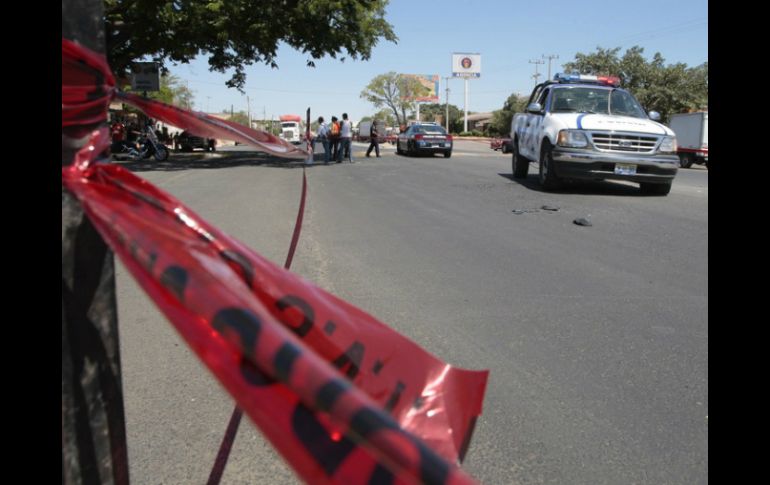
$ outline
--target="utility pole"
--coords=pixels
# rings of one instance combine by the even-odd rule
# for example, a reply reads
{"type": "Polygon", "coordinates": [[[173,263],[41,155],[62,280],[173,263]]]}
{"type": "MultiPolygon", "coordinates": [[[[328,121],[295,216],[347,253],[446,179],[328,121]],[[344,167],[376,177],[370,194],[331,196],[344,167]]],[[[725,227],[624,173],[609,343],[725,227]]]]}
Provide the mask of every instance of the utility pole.
{"type": "Polygon", "coordinates": [[[538,71],[538,67],[537,66],[541,64],[544,64],[546,62],[543,60],[539,60],[535,59],[537,60],[529,60],[530,65],[531,64],[535,64],[535,72],[533,76],[532,76],[535,80],[535,84],[537,84],[537,80],[540,76],[541,75],[538,71]]]}
{"type": "Polygon", "coordinates": [[[468,132],[468,79],[466,76],[464,79],[465,94],[464,105],[464,132],[468,132]]]}
{"type": "Polygon", "coordinates": [[[445,126],[446,131],[449,132],[449,116],[448,99],[450,90],[449,87],[449,83],[448,83],[451,78],[449,77],[444,77],[443,80],[444,78],[446,84],[445,88],[446,96],[445,103],[446,107],[445,126]]]}
{"type": "Polygon", "coordinates": [[[251,130],[252,127],[250,111],[250,100],[248,95],[246,96],[247,100],[247,112],[248,122],[248,126],[251,130]]]}
{"type": "Polygon", "coordinates": [[[206,112],[209,113],[210,113],[210,96],[205,96],[207,97],[207,101],[206,112]]]}
{"type": "Polygon", "coordinates": [[[552,54],[547,56],[543,54],[542,57],[544,59],[548,59],[548,76],[547,80],[551,80],[551,63],[552,59],[558,59],[559,57],[558,55],[552,54]]]}

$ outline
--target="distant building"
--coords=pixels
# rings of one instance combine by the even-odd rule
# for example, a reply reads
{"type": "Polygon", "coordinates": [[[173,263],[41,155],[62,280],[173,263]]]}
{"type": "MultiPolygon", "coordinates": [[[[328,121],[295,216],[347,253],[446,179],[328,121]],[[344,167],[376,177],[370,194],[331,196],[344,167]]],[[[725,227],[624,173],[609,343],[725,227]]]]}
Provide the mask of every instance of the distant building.
{"type": "Polygon", "coordinates": [[[481,113],[469,114],[467,118],[468,122],[468,127],[469,131],[474,130],[484,131],[487,125],[491,123],[493,117],[493,113],[481,113]]]}

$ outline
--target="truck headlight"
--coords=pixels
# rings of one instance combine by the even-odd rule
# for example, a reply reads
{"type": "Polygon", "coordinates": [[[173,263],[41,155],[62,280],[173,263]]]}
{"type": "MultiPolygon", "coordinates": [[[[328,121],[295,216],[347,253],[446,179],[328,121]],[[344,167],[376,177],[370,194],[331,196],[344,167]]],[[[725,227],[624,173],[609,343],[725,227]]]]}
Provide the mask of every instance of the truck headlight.
{"type": "Polygon", "coordinates": [[[677,145],[676,138],[668,136],[663,138],[659,147],[658,151],[662,153],[676,153],[677,149],[677,145]]]}
{"type": "Polygon", "coordinates": [[[559,133],[557,143],[559,146],[576,148],[584,148],[588,146],[588,142],[584,132],[577,130],[561,130],[559,133]]]}

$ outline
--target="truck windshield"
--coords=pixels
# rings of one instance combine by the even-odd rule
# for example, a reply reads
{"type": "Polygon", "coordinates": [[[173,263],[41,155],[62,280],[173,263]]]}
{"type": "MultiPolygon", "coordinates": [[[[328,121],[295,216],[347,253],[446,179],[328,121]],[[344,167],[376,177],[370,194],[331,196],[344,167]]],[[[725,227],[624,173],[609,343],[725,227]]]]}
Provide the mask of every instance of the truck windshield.
{"type": "Polygon", "coordinates": [[[295,122],[283,122],[282,125],[283,128],[293,128],[297,127],[297,123],[295,122]]]}
{"type": "Polygon", "coordinates": [[[619,89],[613,89],[585,87],[565,87],[554,90],[551,101],[551,112],[571,112],[607,114],[640,118],[647,118],[644,111],[630,93],[619,89]]]}

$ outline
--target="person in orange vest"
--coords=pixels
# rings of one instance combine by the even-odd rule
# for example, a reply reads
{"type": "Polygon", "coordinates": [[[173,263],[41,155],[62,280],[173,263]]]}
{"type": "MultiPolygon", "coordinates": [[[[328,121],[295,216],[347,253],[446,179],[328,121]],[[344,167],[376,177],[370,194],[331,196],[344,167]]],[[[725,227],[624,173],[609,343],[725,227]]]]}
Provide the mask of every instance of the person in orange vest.
{"type": "Polygon", "coordinates": [[[336,116],[332,116],[331,120],[331,124],[329,128],[329,137],[331,156],[332,160],[338,161],[338,155],[340,147],[340,124],[336,116]]]}

